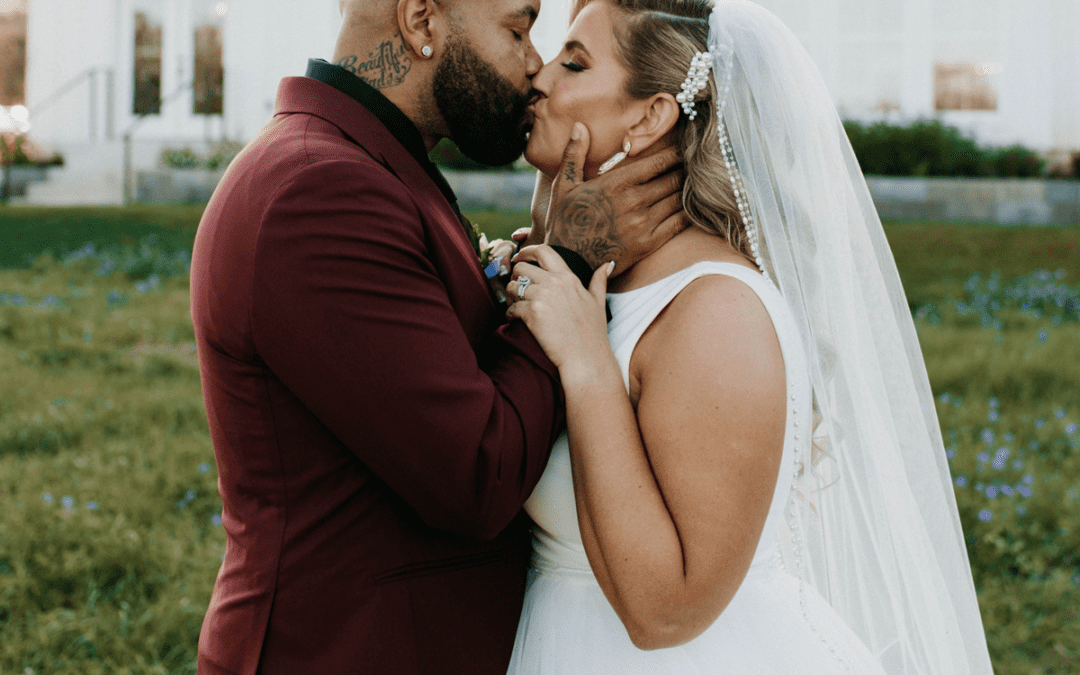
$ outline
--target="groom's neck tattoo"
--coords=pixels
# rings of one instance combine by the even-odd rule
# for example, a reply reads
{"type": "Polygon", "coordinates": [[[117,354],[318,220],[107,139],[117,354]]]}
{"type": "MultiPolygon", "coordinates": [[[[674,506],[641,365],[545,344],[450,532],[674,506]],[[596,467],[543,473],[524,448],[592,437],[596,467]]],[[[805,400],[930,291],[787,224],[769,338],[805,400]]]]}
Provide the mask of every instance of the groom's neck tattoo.
{"type": "Polygon", "coordinates": [[[607,195],[602,191],[590,189],[583,189],[568,201],[560,205],[558,220],[565,226],[554,230],[547,243],[566,247],[580,254],[594,269],[605,262],[621,257],[624,247],[619,238],[615,220],[615,209],[607,195]]]}
{"type": "Polygon", "coordinates": [[[335,64],[349,71],[376,89],[383,89],[399,85],[403,82],[412,65],[411,57],[407,55],[405,44],[399,31],[389,40],[383,42],[365,58],[361,59],[355,55],[349,55],[338,60],[335,64]]]}

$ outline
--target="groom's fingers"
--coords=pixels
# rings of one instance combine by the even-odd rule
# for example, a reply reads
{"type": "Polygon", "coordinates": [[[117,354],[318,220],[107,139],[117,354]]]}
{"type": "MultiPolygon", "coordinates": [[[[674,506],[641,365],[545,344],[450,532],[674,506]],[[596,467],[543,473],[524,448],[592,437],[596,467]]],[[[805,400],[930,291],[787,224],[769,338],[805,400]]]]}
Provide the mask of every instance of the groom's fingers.
{"type": "Polygon", "coordinates": [[[556,253],[551,247],[543,245],[525,247],[514,256],[513,263],[532,263],[539,266],[544,270],[551,272],[572,273],[563,258],[556,253]]]}
{"type": "Polygon", "coordinates": [[[634,188],[639,191],[641,202],[646,206],[654,206],[673,196],[681,200],[683,186],[685,179],[685,171],[680,167],[656,177],[641,185],[634,188]]]}
{"type": "Polygon", "coordinates": [[[672,215],[677,215],[682,219],[683,209],[682,194],[673,194],[648,208],[648,216],[651,221],[655,223],[661,224],[667,221],[672,215]]]}
{"type": "MultiPolygon", "coordinates": [[[[674,146],[668,146],[656,152],[639,157],[634,161],[621,166],[617,166],[604,176],[611,176],[626,185],[639,185],[647,183],[661,176],[682,163],[677,150],[674,146]]],[[[664,189],[670,190],[669,182],[665,176],[660,182],[664,189]]],[[[683,175],[677,173],[678,185],[681,186],[683,175]]]]}
{"type": "Polygon", "coordinates": [[[575,122],[572,129],[570,139],[564,150],[562,164],[555,181],[556,189],[564,192],[571,186],[581,183],[584,179],[584,166],[589,146],[589,132],[583,123],[575,122]]]}
{"type": "Polygon", "coordinates": [[[653,230],[652,236],[652,240],[656,248],[662,245],[678,234],[689,226],[689,222],[686,218],[685,212],[680,209],[679,211],[666,218],[660,225],[653,230]]]}

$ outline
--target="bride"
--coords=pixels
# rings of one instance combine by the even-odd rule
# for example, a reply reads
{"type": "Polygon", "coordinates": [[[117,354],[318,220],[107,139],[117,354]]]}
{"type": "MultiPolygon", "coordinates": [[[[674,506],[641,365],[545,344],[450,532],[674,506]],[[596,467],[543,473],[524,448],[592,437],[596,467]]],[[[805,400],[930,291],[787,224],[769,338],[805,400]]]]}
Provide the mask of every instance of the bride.
{"type": "Polygon", "coordinates": [[[533,79],[540,96],[526,156],[561,192],[621,161],[630,162],[673,143],[685,162],[684,213],[692,226],[628,270],[603,265],[586,291],[549,247],[527,247],[516,257],[509,317],[525,321],[560,371],[567,402],[567,429],[526,509],[535,521],[532,573],[510,668],[510,673],[983,674],[992,672],[926,373],[899,278],[866,186],[820,76],[794,36],[771,13],[743,0],[581,0],[563,51],[533,79]],[[566,171],[558,175],[568,139],[566,171]],[[613,317],[605,326],[605,299],[613,317]]]}

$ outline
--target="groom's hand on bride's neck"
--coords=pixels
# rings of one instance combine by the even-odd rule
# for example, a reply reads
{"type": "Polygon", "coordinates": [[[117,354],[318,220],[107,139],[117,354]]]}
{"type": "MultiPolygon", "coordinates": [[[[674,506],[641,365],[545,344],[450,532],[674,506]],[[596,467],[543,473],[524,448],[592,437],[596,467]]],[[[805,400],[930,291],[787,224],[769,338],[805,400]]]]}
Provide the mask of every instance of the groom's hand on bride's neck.
{"type": "Polygon", "coordinates": [[[564,152],[562,164],[553,182],[547,215],[545,243],[570,249],[581,255],[594,269],[612,260],[616,261],[615,274],[623,272],[661,246],[686,227],[681,205],[681,195],[684,173],[675,147],[651,148],[637,157],[626,160],[606,173],[586,181],[584,177],[584,166],[589,147],[588,128],[578,123],[564,152]]]}

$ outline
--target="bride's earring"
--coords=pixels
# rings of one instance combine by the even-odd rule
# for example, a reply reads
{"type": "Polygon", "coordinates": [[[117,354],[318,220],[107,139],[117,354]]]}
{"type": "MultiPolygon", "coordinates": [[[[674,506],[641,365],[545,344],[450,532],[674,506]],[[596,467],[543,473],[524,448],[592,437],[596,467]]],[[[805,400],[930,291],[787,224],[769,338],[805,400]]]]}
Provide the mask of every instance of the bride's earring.
{"type": "Polygon", "coordinates": [[[598,169],[598,175],[602,175],[611,169],[624,159],[625,159],[631,149],[631,145],[630,141],[625,141],[622,151],[617,153],[601,165],[598,169]]]}

